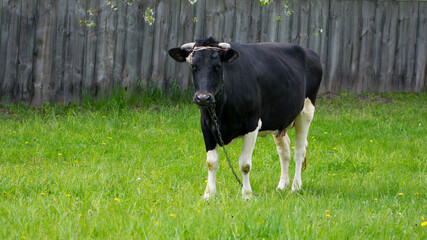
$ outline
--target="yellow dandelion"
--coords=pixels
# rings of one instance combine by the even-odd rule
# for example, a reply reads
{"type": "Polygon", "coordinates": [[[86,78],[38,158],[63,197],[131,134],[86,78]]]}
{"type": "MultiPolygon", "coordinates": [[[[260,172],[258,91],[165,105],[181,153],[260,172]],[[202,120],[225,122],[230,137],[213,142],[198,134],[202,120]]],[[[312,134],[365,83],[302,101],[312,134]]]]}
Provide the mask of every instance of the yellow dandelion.
{"type": "Polygon", "coordinates": [[[107,139],[112,140],[112,137],[107,137],[107,139]]]}
{"type": "Polygon", "coordinates": [[[22,239],[26,239],[26,236],[22,235],[21,237],[22,239]]]}
{"type": "Polygon", "coordinates": [[[400,196],[401,196],[405,195],[402,193],[397,194],[400,196]]]}
{"type": "Polygon", "coordinates": [[[181,150],[181,148],[178,148],[178,150],[181,150]]]}
{"type": "Polygon", "coordinates": [[[327,132],[324,132],[324,134],[327,134],[327,132]]]}
{"type": "Polygon", "coordinates": [[[28,144],[30,142],[26,141],[25,144],[28,144]]]}
{"type": "Polygon", "coordinates": [[[105,114],[104,116],[103,114],[102,118],[106,118],[105,114]]]}
{"type": "Polygon", "coordinates": [[[45,196],[45,193],[43,192],[40,194],[43,196],[45,196]]]}
{"type": "Polygon", "coordinates": [[[371,138],[370,143],[373,143],[373,140],[371,138]]]}
{"type": "Polygon", "coordinates": [[[120,200],[118,198],[114,198],[114,201],[119,202],[120,200]]]}
{"type": "Polygon", "coordinates": [[[208,181],[209,180],[205,180],[206,184],[208,181]]]}
{"type": "Polygon", "coordinates": [[[312,136],[312,139],[316,138],[314,137],[316,136],[312,136]]]}
{"type": "Polygon", "coordinates": [[[427,226],[427,221],[423,222],[421,224],[422,228],[423,227],[427,226]]]}
{"type": "Polygon", "coordinates": [[[56,155],[61,156],[62,156],[62,153],[59,153],[56,155]]]}
{"type": "Polygon", "coordinates": [[[81,213],[79,215],[80,217],[83,216],[81,213]]]}
{"type": "Polygon", "coordinates": [[[378,198],[374,198],[374,201],[378,201],[378,198]]]}
{"type": "Polygon", "coordinates": [[[13,131],[14,135],[16,132],[17,131],[13,131]]]}
{"type": "Polygon", "coordinates": [[[423,222],[425,220],[424,216],[422,216],[421,219],[423,222]]]}
{"type": "Polygon", "coordinates": [[[103,142],[102,145],[106,145],[107,144],[103,142]]]}
{"type": "Polygon", "coordinates": [[[171,217],[176,217],[176,215],[174,214],[170,214],[171,217]]]}
{"type": "Polygon", "coordinates": [[[316,139],[313,139],[313,141],[316,141],[316,139]]]}
{"type": "Polygon", "coordinates": [[[330,214],[326,214],[325,217],[327,218],[331,217],[330,214]]]}
{"type": "Polygon", "coordinates": [[[201,210],[198,209],[197,212],[200,213],[201,213],[201,210]]]}
{"type": "Polygon", "coordinates": [[[414,196],[418,196],[419,194],[417,191],[414,195],[414,196]]]}
{"type": "Polygon", "coordinates": [[[326,213],[329,213],[331,211],[329,210],[325,210],[326,213]]]}
{"type": "Polygon", "coordinates": [[[342,133],[339,133],[339,135],[342,135],[342,133]]]}
{"type": "Polygon", "coordinates": [[[333,174],[329,173],[328,172],[328,176],[331,176],[333,174]]]}
{"type": "Polygon", "coordinates": [[[157,225],[159,225],[159,222],[157,221],[154,223],[157,225]]]}
{"type": "Polygon", "coordinates": [[[292,146],[291,149],[294,149],[294,146],[292,146]]]}
{"type": "Polygon", "coordinates": [[[77,160],[73,161],[76,163],[79,161],[77,160]]]}
{"type": "Polygon", "coordinates": [[[72,196],[69,194],[64,195],[69,198],[72,196]]]}

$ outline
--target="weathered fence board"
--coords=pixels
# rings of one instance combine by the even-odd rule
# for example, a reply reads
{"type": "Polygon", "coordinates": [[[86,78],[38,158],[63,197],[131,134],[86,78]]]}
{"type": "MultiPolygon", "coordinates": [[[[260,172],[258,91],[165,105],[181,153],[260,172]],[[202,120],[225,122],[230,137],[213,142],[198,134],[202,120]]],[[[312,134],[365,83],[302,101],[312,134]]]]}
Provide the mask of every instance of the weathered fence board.
{"type": "Polygon", "coordinates": [[[193,5],[187,0],[138,0],[129,6],[125,0],[111,1],[117,9],[103,0],[47,0],[39,1],[17,0],[0,0],[0,99],[7,101],[23,101],[36,106],[48,101],[69,103],[81,100],[85,94],[95,95],[108,93],[115,85],[134,89],[152,87],[169,88],[177,83],[182,91],[192,86],[187,64],[178,64],[167,56],[167,49],[198,38],[212,36],[221,41],[238,42],[242,43],[267,41],[296,43],[314,50],[319,54],[325,70],[321,91],[326,92],[348,91],[357,93],[364,92],[392,91],[417,92],[426,89],[427,57],[427,1],[330,0],[290,0],[288,7],[282,1],[276,0],[264,7],[260,6],[258,0],[245,1],[237,0],[199,0],[193,5]],[[143,21],[146,8],[153,8],[155,21],[152,25],[143,21]],[[294,12],[286,14],[287,7],[294,12]]]}

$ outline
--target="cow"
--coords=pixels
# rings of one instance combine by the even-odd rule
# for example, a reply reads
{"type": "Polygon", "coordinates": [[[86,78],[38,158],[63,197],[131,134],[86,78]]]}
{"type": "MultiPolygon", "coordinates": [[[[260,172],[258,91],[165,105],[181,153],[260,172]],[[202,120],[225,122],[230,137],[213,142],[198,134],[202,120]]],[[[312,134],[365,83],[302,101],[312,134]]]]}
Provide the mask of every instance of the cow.
{"type": "Polygon", "coordinates": [[[302,187],[301,172],[306,155],[307,139],[309,127],[314,115],[316,97],[320,84],[323,72],[319,57],[315,52],[295,44],[271,43],[244,44],[220,42],[211,37],[184,44],[180,47],[169,49],[168,54],[178,62],[188,62],[191,69],[195,91],[193,101],[200,107],[201,117],[201,126],[207,154],[206,161],[208,169],[208,179],[203,198],[208,199],[216,195],[216,174],[218,166],[218,146],[227,145],[237,138],[242,137],[242,151],[239,157],[239,168],[242,173],[242,197],[249,200],[252,196],[249,174],[252,167],[252,155],[257,136],[273,135],[281,166],[281,175],[277,190],[285,190],[289,183],[288,169],[290,158],[290,140],[286,131],[295,127],[295,151],[294,160],[296,165],[291,192],[299,191],[302,187]],[[214,114],[218,127],[213,119],[214,114]]]}

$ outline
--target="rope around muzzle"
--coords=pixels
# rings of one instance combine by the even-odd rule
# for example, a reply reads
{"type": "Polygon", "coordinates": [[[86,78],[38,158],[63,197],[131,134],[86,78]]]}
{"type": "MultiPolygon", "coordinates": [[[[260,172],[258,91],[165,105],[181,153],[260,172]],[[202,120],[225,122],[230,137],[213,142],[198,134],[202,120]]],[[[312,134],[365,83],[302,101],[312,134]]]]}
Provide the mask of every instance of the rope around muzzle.
{"type": "Polygon", "coordinates": [[[224,144],[218,123],[218,118],[216,114],[215,108],[215,104],[211,105],[213,106],[208,107],[208,111],[210,112],[213,122],[214,120],[215,127],[217,131],[220,142],[220,146],[222,147],[227,160],[229,166],[238,183],[242,188],[243,186],[243,185],[240,180],[235,171],[232,165],[224,144]]]}

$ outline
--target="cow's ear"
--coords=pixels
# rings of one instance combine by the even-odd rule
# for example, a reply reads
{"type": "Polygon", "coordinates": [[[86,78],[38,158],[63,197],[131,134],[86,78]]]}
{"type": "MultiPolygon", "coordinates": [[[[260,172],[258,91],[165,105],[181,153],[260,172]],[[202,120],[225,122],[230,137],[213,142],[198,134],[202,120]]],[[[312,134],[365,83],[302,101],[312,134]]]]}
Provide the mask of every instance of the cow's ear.
{"type": "Polygon", "coordinates": [[[231,63],[236,59],[239,57],[239,53],[235,50],[234,49],[230,49],[225,51],[224,51],[221,57],[221,61],[227,63],[231,63]]]}
{"type": "Polygon", "coordinates": [[[186,50],[184,50],[180,48],[173,48],[168,51],[170,56],[174,59],[179,62],[185,62],[186,60],[186,59],[191,52],[186,50]]]}

